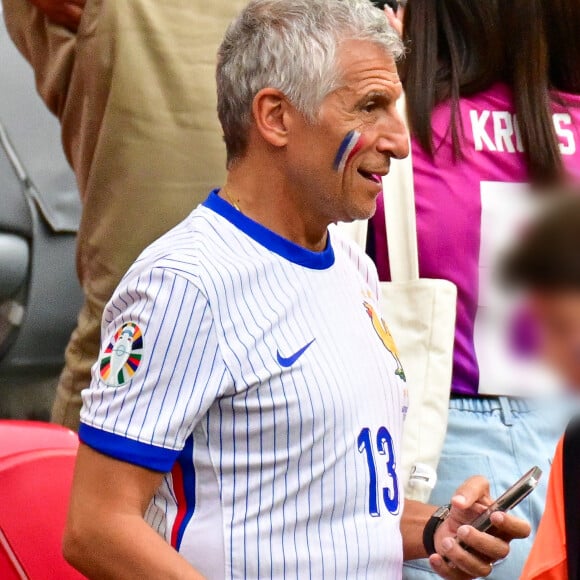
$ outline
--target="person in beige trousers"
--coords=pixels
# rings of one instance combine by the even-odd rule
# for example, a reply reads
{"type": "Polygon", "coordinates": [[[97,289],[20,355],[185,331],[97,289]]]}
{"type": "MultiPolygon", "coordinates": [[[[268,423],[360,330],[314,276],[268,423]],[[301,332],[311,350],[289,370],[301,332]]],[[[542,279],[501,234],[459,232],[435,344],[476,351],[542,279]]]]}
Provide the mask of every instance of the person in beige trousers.
{"type": "Polygon", "coordinates": [[[51,419],[74,430],[78,429],[82,390],[89,385],[91,368],[99,354],[101,317],[106,302],[130,265],[147,245],[178,223],[206,197],[210,189],[220,185],[225,175],[225,154],[217,118],[214,73],[217,47],[228,23],[245,4],[245,0],[162,0],[53,0],[3,0],[5,23],[14,42],[34,70],[38,92],[50,110],[61,120],[63,147],[76,176],[84,208],[77,243],[77,271],[86,299],[66,351],[65,366],[59,380],[51,419]]]}

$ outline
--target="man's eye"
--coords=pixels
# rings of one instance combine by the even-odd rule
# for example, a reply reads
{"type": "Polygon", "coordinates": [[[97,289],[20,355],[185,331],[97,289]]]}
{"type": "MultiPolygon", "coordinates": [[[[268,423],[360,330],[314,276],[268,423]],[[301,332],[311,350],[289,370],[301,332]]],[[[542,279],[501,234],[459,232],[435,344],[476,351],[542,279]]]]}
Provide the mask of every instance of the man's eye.
{"type": "Polygon", "coordinates": [[[362,109],[363,111],[369,113],[373,112],[377,107],[377,103],[375,101],[371,101],[367,103],[362,107],[362,109]]]}

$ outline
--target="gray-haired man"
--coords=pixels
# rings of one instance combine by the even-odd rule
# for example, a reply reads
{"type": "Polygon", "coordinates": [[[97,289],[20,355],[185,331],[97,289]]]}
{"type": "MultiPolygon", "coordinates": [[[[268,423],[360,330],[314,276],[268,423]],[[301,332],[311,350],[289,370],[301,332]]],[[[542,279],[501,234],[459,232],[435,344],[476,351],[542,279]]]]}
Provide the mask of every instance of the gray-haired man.
{"type": "MultiPolygon", "coordinates": [[[[423,531],[435,508],[411,502],[404,505],[397,467],[406,402],[404,377],[390,333],[378,315],[378,277],[370,261],[328,227],[334,221],[371,217],[390,158],[408,154],[407,133],[394,105],[402,90],[394,64],[403,47],[382,13],[365,0],[253,0],[231,26],[220,49],[217,74],[219,114],[227,145],[229,173],[225,187],[213,193],[187,220],[149,247],[129,271],[104,313],[102,353],[90,388],[84,392],[79,456],[64,547],[67,558],[90,578],[143,578],[401,578],[403,558],[424,557],[423,531]]],[[[494,523],[503,540],[464,525],[489,501],[487,481],[476,477],[460,487],[446,518],[435,521],[425,540],[434,547],[431,563],[443,577],[462,579],[489,574],[492,562],[508,553],[508,539],[528,534],[529,525],[508,515],[495,514],[494,523]],[[463,550],[456,536],[474,550],[463,550]]]]}

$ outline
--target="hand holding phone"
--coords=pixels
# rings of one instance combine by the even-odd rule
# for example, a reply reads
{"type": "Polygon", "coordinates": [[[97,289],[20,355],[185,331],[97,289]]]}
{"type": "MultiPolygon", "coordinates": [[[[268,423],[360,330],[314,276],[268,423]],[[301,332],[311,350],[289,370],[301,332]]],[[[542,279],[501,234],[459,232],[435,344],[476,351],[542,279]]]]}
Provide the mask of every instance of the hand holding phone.
{"type": "Polygon", "coordinates": [[[384,9],[384,7],[388,5],[392,8],[394,12],[397,12],[398,7],[398,3],[397,0],[370,0],[372,4],[376,7],[380,9],[384,9]]]}
{"type": "Polygon", "coordinates": [[[472,521],[470,525],[482,532],[486,532],[492,527],[491,514],[497,511],[506,512],[514,508],[529,495],[534,491],[538,484],[542,474],[542,471],[537,465],[531,469],[506,491],[490,506],[485,511],[472,521]]]}
{"type": "MultiPolygon", "coordinates": [[[[497,531],[493,529],[492,514],[497,511],[507,512],[517,505],[536,488],[542,471],[536,466],[512,486],[486,509],[481,507],[481,502],[484,497],[489,501],[489,489],[487,480],[480,476],[469,479],[458,489],[448,509],[448,514],[435,530],[433,547],[438,543],[436,552],[430,550],[424,536],[426,551],[430,554],[429,561],[434,570],[442,577],[455,577],[457,568],[471,577],[488,576],[494,563],[509,553],[509,543],[513,540],[527,537],[530,532],[529,524],[523,520],[510,516],[502,523],[497,522],[497,531]],[[466,516],[473,511],[478,503],[483,512],[466,525],[466,516]]],[[[430,525],[436,520],[436,512],[424,530],[426,536],[430,525]]]]}

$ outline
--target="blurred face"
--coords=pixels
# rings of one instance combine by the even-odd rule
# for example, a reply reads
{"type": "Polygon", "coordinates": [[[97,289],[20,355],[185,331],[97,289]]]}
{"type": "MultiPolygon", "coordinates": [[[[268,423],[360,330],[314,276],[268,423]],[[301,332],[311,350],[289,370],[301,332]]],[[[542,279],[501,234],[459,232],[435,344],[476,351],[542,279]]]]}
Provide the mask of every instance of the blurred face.
{"type": "Polygon", "coordinates": [[[532,296],[531,303],[533,312],[539,323],[542,351],[548,361],[564,378],[569,386],[580,393],[580,292],[559,292],[536,293],[532,296]]]}
{"type": "Polygon", "coordinates": [[[311,124],[304,120],[293,127],[293,137],[287,147],[287,157],[292,181],[308,196],[307,203],[328,222],[370,218],[375,213],[377,196],[382,190],[381,177],[388,173],[391,157],[402,158],[408,154],[408,138],[405,126],[396,109],[396,102],[402,90],[394,59],[380,47],[368,41],[347,41],[341,46],[338,56],[338,69],[342,76],[342,87],[327,96],[322,104],[317,123],[311,124]]]}

